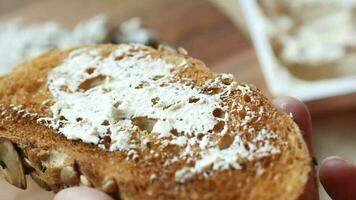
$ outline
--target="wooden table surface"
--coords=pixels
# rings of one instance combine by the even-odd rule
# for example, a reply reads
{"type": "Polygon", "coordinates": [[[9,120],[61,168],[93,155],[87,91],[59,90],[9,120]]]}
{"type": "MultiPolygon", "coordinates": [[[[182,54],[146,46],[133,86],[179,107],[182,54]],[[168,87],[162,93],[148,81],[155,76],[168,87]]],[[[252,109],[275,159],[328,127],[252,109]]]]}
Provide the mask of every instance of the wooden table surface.
{"type": "MultiPolygon", "coordinates": [[[[135,16],[141,16],[145,25],[156,31],[160,37],[160,41],[175,46],[181,46],[187,49],[189,54],[206,62],[208,66],[215,71],[232,73],[240,80],[254,84],[270,97],[254,50],[243,29],[237,29],[242,22],[237,5],[237,0],[213,0],[209,1],[203,0],[192,0],[188,1],[178,0],[73,0],[11,0],[0,0],[0,22],[21,16],[27,23],[55,20],[67,27],[71,28],[79,21],[100,13],[107,13],[110,17],[110,25],[113,29],[121,22],[135,16]]],[[[309,103],[310,109],[319,111],[313,113],[314,127],[314,147],[317,158],[320,161],[328,155],[339,155],[356,164],[356,158],[353,154],[356,150],[356,107],[349,107],[347,111],[332,109],[343,103],[340,101],[351,101],[351,97],[330,101],[309,103]],[[326,112],[320,112],[322,107],[325,111],[326,104],[330,110],[326,112]]],[[[0,180],[0,200],[34,199],[38,200],[51,199],[54,194],[43,191],[31,182],[27,191],[19,191],[0,180]]],[[[322,191],[321,199],[329,199],[322,191]]]]}

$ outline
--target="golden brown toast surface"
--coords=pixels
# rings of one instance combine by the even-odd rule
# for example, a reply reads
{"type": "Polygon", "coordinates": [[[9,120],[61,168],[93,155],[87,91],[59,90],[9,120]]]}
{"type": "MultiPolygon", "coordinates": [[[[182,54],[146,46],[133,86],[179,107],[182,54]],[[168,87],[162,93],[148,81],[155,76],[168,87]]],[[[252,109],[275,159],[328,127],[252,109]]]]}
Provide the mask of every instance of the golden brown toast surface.
{"type": "MultiPolygon", "coordinates": [[[[189,178],[177,181],[177,171],[194,166],[200,157],[193,155],[194,160],[180,159],[172,164],[167,164],[166,160],[173,160],[174,156],[181,155],[185,148],[175,145],[168,145],[163,148],[160,143],[151,142],[148,146],[137,150],[137,157],[128,156],[128,152],[116,150],[111,152],[104,140],[100,149],[97,144],[89,144],[79,140],[69,140],[59,131],[48,125],[45,119],[53,117],[52,108],[56,99],[48,88],[48,78],[54,69],[63,64],[71,52],[79,50],[75,49],[62,52],[54,51],[20,65],[11,74],[0,78],[0,137],[8,138],[18,147],[25,166],[25,171],[38,178],[49,189],[56,191],[73,185],[85,185],[101,189],[117,198],[126,199],[264,199],[297,199],[303,192],[311,171],[309,154],[298,127],[288,115],[277,111],[265,97],[254,87],[239,83],[219,74],[214,74],[200,61],[185,55],[170,52],[163,49],[157,50],[146,47],[140,47],[131,53],[142,50],[153,59],[162,59],[174,66],[175,80],[181,84],[197,89],[206,95],[213,95],[223,92],[224,88],[231,87],[228,93],[221,96],[228,119],[223,124],[226,128],[226,134],[219,134],[223,129],[217,124],[212,131],[203,134],[209,134],[221,151],[230,147],[234,137],[241,137],[241,143],[247,151],[251,151],[249,143],[262,148],[265,143],[270,143],[279,151],[258,157],[255,150],[251,159],[237,156],[239,168],[229,167],[225,169],[214,170],[213,164],[206,167],[189,178]],[[276,137],[257,139],[263,130],[274,133],[276,137]],[[186,60],[186,65],[180,66],[181,60],[186,60]],[[215,82],[219,84],[206,84],[215,82]]],[[[144,126],[151,121],[138,118],[137,130],[132,140],[141,140],[144,136],[159,141],[158,137],[150,133],[151,129],[144,126]]],[[[118,47],[113,44],[80,48],[94,48],[101,52],[103,58],[107,57],[118,47]]],[[[184,134],[171,130],[172,137],[184,134]]],[[[214,110],[217,118],[221,110],[214,110]]]]}

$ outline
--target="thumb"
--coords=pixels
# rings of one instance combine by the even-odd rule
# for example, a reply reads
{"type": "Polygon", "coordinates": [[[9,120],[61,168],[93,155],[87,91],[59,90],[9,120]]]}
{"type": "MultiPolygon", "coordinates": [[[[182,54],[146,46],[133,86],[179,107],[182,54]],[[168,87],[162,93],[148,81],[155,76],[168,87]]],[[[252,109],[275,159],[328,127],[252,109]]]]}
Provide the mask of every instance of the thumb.
{"type": "Polygon", "coordinates": [[[54,200],[113,200],[110,196],[101,191],[92,188],[84,187],[71,187],[73,188],[68,188],[61,191],[55,196],[54,200]]]}
{"type": "Polygon", "coordinates": [[[356,166],[348,163],[338,157],[330,157],[323,161],[321,166],[319,174],[320,174],[320,180],[323,186],[329,195],[335,200],[356,200],[356,166]]]}

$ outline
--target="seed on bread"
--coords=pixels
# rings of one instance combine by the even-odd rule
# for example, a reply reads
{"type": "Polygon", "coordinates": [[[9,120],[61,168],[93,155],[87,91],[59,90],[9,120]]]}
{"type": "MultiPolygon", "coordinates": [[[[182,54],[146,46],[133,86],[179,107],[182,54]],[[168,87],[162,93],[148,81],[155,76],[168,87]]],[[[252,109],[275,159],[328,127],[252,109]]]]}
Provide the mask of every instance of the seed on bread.
{"type": "Polygon", "coordinates": [[[115,179],[107,177],[106,176],[102,182],[102,190],[107,193],[113,193],[117,192],[118,188],[117,184],[115,180],[115,179]]]}
{"type": "Polygon", "coordinates": [[[188,55],[188,51],[182,47],[178,47],[177,50],[178,53],[182,55],[188,55]]]}
{"type": "Polygon", "coordinates": [[[78,182],[79,182],[79,177],[78,173],[73,166],[66,166],[62,168],[60,174],[60,179],[62,182],[62,183],[74,185],[75,184],[78,182]]]}
{"type": "Polygon", "coordinates": [[[159,44],[158,46],[158,50],[164,52],[164,51],[174,53],[178,52],[176,50],[176,49],[171,46],[164,44],[159,44]]]}
{"type": "Polygon", "coordinates": [[[45,181],[41,179],[39,175],[35,172],[31,172],[30,175],[30,176],[33,180],[33,181],[37,183],[37,185],[46,190],[47,191],[51,191],[51,189],[49,185],[45,181]]]}
{"type": "Polygon", "coordinates": [[[89,180],[85,175],[80,175],[80,185],[90,187],[92,186],[92,184],[89,180]]]}
{"type": "Polygon", "coordinates": [[[42,149],[38,151],[37,156],[39,159],[43,161],[48,159],[50,154],[48,150],[44,150],[42,149]]]}
{"type": "Polygon", "coordinates": [[[1,137],[0,140],[0,174],[4,177],[6,181],[15,186],[22,189],[26,189],[27,185],[23,165],[20,157],[15,147],[11,141],[5,138],[1,137]]]}
{"type": "Polygon", "coordinates": [[[26,172],[30,171],[34,171],[33,170],[35,166],[27,157],[23,157],[22,161],[23,159],[23,164],[26,172]]]}

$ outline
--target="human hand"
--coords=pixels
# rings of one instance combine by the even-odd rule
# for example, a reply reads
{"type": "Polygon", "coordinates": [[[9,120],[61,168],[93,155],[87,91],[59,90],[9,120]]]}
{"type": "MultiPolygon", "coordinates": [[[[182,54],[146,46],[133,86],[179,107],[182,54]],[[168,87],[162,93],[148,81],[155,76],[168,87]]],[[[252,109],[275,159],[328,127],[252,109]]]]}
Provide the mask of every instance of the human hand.
{"type": "MultiPolygon", "coordinates": [[[[325,159],[322,163],[319,170],[319,176],[321,183],[330,197],[334,200],[356,200],[356,166],[347,163],[339,157],[332,156],[325,159]]],[[[274,105],[281,110],[288,113],[292,113],[293,118],[300,128],[304,134],[304,137],[309,148],[312,153],[312,129],[311,118],[309,112],[307,108],[304,104],[297,100],[289,97],[280,97],[273,101],[274,105]]],[[[317,194],[317,191],[314,192],[317,194]]]]}
{"type": "Polygon", "coordinates": [[[113,200],[110,196],[103,192],[95,189],[94,188],[84,187],[71,187],[73,188],[68,188],[61,191],[55,196],[54,200],[113,200]]]}
{"type": "MultiPolygon", "coordinates": [[[[334,157],[330,157],[323,161],[320,170],[320,178],[321,182],[328,193],[334,200],[347,200],[356,199],[356,177],[356,167],[349,164],[339,158],[334,157]]],[[[273,104],[282,111],[289,113],[292,113],[294,121],[297,123],[301,130],[311,153],[312,153],[312,126],[310,114],[306,106],[296,99],[288,97],[281,97],[274,100],[273,104]]],[[[101,191],[85,187],[74,187],[72,188],[64,189],[56,195],[54,200],[105,200],[112,200],[111,197],[101,191]]],[[[311,190],[307,190],[310,194],[306,195],[314,200],[318,199],[317,187],[313,187],[313,183],[311,183],[311,190]]]]}

